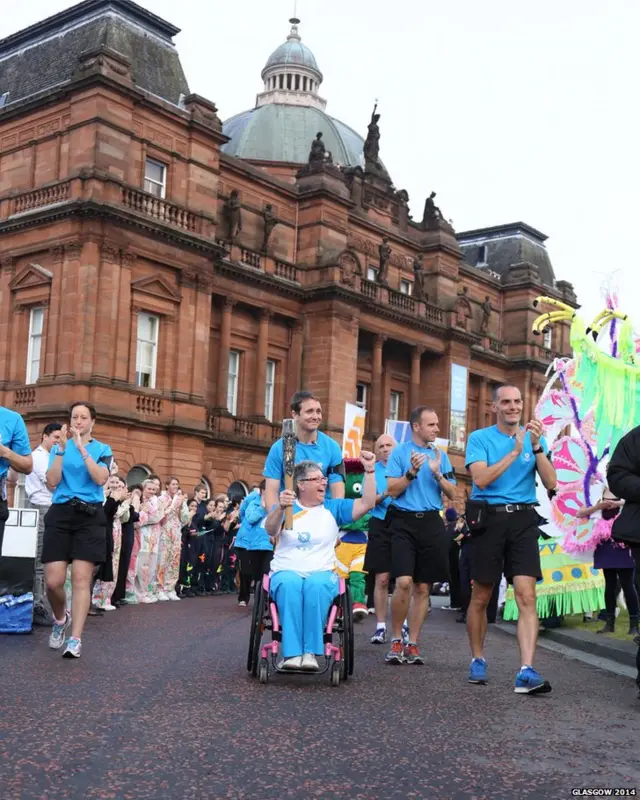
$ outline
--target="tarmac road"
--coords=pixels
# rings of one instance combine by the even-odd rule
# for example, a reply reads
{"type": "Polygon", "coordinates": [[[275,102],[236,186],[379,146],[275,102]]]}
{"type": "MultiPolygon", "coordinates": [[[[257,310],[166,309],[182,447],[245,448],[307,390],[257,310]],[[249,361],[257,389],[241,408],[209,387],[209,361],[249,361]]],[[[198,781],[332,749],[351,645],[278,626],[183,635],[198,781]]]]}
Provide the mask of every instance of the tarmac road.
{"type": "Polygon", "coordinates": [[[383,664],[384,647],[369,644],[373,620],[356,626],[356,669],[349,683],[331,689],[327,677],[274,676],[266,687],[251,679],[245,669],[250,614],[228,596],[124,608],[88,622],[82,659],[70,662],[46,647],[46,629],[27,637],[0,637],[0,800],[81,799],[152,800],[222,798],[437,798],[444,800],[495,798],[569,798],[578,787],[615,787],[640,791],[640,704],[633,680],[567,658],[553,651],[540,650],[536,666],[553,685],[553,693],[533,698],[514,694],[512,684],[519,660],[514,639],[491,629],[488,642],[489,686],[470,686],[466,681],[469,656],[464,628],[455,623],[455,614],[434,608],[424,636],[427,665],[393,667],[383,664]]]}

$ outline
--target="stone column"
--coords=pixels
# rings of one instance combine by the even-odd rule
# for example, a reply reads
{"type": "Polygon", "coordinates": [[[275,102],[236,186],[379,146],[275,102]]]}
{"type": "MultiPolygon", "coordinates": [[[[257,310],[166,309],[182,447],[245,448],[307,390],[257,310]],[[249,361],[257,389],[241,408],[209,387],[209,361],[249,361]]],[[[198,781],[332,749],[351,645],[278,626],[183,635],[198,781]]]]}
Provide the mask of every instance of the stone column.
{"type": "Polygon", "coordinates": [[[211,312],[211,302],[213,282],[208,276],[199,275],[196,283],[195,306],[195,317],[193,351],[193,364],[202,366],[192,370],[191,385],[191,392],[194,397],[205,399],[207,392],[207,367],[209,359],[211,312]]]}
{"type": "Polygon", "coordinates": [[[265,413],[266,383],[266,371],[268,352],[269,328],[269,324],[272,313],[269,309],[262,309],[259,314],[259,326],[256,357],[255,382],[254,409],[254,415],[260,419],[264,418],[265,413]]]}
{"type": "Polygon", "coordinates": [[[119,311],[120,252],[117,246],[108,242],[102,242],[100,249],[100,263],[98,277],[98,287],[97,300],[94,357],[92,380],[103,381],[109,381],[113,365],[112,356],[114,349],[114,334],[116,330],[119,311]]]}
{"type": "MultiPolygon", "coordinates": [[[[282,412],[285,416],[289,414],[289,402],[294,393],[302,388],[301,384],[302,364],[304,324],[302,320],[295,320],[291,328],[288,369],[286,388],[285,407],[282,412]]],[[[274,419],[279,415],[274,411],[274,419]]]]}
{"type": "Polygon", "coordinates": [[[486,412],[487,390],[487,382],[485,377],[481,375],[480,379],[477,404],[478,412],[477,427],[482,428],[486,426],[486,412]]]}
{"type": "Polygon", "coordinates": [[[82,242],[78,241],[72,241],[64,244],[64,260],[61,266],[62,272],[61,297],[58,334],[58,351],[57,378],[62,382],[74,378],[79,370],[79,345],[84,336],[83,324],[89,314],[95,314],[95,308],[89,308],[80,292],[84,282],[81,275],[82,242]]]}
{"type": "Polygon", "coordinates": [[[371,403],[371,434],[374,439],[378,437],[382,431],[384,411],[384,399],[382,389],[382,365],[383,361],[382,356],[383,345],[386,337],[379,334],[375,334],[373,340],[372,362],[371,403]]]}
{"type": "Polygon", "coordinates": [[[420,394],[421,392],[421,359],[425,349],[421,346],[415,346],[412,351],[411,370],[411,378],[410,405],[409,412],[421,404],[420,394]]]}
{"type": "Polygon", "coordinates": [[[115,385],[127,385],[135,381],[135,366],[137,339],[137,312],[132,313],[131,302],[132,293],[131,289],[132,273],[137,257],[133,252],[125,251],[120,253],[121,264],[118,297],[115,341],[111,344],[114,358],[112,371],[115,385]]]}
{"type": "Polygon", "coordinates": [[[4,255],[0,261],[0,376],[0,380],[4,384],[8,379],[11,354],[10,340],[11,342],[12,314],[11,306],[12,302],[12,296],[10,285],[13,278],[15,259],[9,255],[4,255]]]}
{"type": "Polygon", "coordinates": [[[231,337],[232,311],[237,301],[232,298],[226,297],[224,303],[222,314],[220,337],[218,377],[217,396],[217,407],[222,410],[226,410],[227,406],[227,393],[229,362],[229,356],[231,337]]]}

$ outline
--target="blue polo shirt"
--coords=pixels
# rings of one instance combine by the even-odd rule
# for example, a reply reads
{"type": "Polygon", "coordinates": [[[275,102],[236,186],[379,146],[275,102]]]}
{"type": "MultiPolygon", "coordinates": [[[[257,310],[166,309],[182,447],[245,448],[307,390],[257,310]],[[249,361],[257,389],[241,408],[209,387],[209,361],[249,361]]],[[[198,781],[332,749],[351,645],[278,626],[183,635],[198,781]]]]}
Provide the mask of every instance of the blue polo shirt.
{"type": "MultiPolygon", "coordinates": [[[[52,503],[57,504],[64,503],[74,498],[90,503],[104,503],[104,486],[98,486],[92,479],[80,452],[73,441],[69,440],[66,445],[62,461],[62,477],[53,494],[52,503]]],[[[110,469],[113,457],[110,446],[93,439],[85,445],[85,449],[96,463],[110,469]]],[[[57,457],[58,445],[54,445],[51,451],[48,466],[51,467],[57,457]]]]}
{"type": "MultiPolygon", "coordinates": [[[[387,490],[387,484],[386,467],[382,462],[378,461],[375,465],[376,494],[380,495],[387,490]]],[[[388,508],[392,500],[390,497],[386,497],[383,501],[375,506],[371,512],[371,517],[379,519],[384,519],[388,508]]]]}
{"type": "MultiPolygon", "coordinates": [[[[344,481],[341,467],[343,460],[341,448],[332,438],[318,430],[316,441],[309,443],[296,442],[295,463],[307,460],[317,463],[322,470],[323,475],[327,476],[330,484],[344,481]]],[[[283,442],[281,438],[272,445],[266,460],[263,474],[265,478],[274,479],[279,479],[281,483],[280,489],[284,491],[283,442]]]]}
{"type": "MultiPolygon", "coordinates": [[[[415,480],[411,481],[405,491],[398,497],[391,500],[391,505],[401,510],[414,512],[439,511],[443,510],[442,491],[426,461],[419,471],[415,480]]],[[[437,457],[436,449],[419,446],[410,440],[396,446],[391,452],[387,466],[386,473],[386,478],[402,478],[411,467],[411,452],[424,453],[429,461],[437,457]]],[[[452,483],[456,484],[451,463],[446,453],[442,452],[440,472],[452,483]]]]}
{"type": "MultiPolygon", "coordinates": [[[[10,409],[0,406],[0,434],[1,438],[0,443],[11,450],[16,454],[22,456],[30,455],[32,451],[25,423],[21,415],[10,409]]],[[[8,460],[4,458],[0,458],[0,482],[6,477],[9,468],[9,464],[8,460]]],[[[5,499],[4,496],[0,499],[5,499]]]]}
{"type": "MultiPolygon", "coordinates": [[[[532,504],[537,502],[536,481],[536,460],[529,432],[526,432],[522,453],[506,471],[490,485],[481,490],[473,483],[471,499],[485,500],[491,505],[522,504],[532,504]]],[[[465,464],[468,470],[470,465],[477,462],[483,462],[490,466],[494,465],[514,449],[514,438],[502,432],[495,425],[490,427],[474,431],[469,437],[466,450],[465,464]]],[[[546,441],[542,436],[539,444],[548,455],[548,447],[546,441]]]]}

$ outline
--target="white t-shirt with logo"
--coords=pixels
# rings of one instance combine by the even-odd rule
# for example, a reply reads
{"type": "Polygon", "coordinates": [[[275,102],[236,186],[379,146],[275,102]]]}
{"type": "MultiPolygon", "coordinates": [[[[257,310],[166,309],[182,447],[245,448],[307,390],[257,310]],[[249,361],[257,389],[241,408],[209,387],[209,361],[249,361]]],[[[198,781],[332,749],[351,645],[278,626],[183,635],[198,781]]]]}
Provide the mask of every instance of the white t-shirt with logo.
{"type": "Polygon", "coordinates": [[[309,508],[304,507],[295,502],[293,508],[293,530],[282,530],[276,542],[275,552],[271,564],[271,571],[276,572],[284,570],[294,571],[304,577],[314,572],[335,570],[335,548],[339,535],[339,527],[353,522],[353,499],[326,499],[324,504],[309,508]]]}

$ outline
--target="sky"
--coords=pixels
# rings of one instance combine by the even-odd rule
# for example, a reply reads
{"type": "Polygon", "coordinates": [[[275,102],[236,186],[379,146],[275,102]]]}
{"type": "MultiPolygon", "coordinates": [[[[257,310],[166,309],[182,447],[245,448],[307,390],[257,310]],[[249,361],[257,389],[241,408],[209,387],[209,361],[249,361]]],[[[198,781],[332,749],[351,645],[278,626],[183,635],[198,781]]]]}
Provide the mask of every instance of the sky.
{"type": "MultiPolygon", "coordinates": [[[[622,307],[633,312],[640,282],[635,255],[636,214],[640,212],[640,160],[638,156],[638,101],[640,2],[636,0],[407,0],[296,0],[300,35],[315,55],[325,78],[319,93],[328,101],[327,112],[365,135],[374,100],[378,99],[381,131],[380,154],[397,187],[408,190],[413,218],[421,218],[425,197],[435,189],[439,206],[458,231],[521,220],[544,232],[557,278],[572,282],[587,317],[601,309],[601,290],[605,281],[613,281],[620,290],[622,307]]],[[[233,3],[198,0],[140,0],[143,6],[181,28],[175,40],[191,90],[216,102],[222,120],[253,106],[262,85],[260,73],[270,53],[286,39],[295,0],[237,0],[233,3]]],[[[4,5],[0,33],[3,37],[76,4],[71,0],[27,0],[4,5]]]]}

